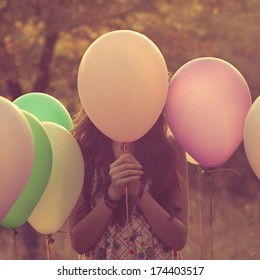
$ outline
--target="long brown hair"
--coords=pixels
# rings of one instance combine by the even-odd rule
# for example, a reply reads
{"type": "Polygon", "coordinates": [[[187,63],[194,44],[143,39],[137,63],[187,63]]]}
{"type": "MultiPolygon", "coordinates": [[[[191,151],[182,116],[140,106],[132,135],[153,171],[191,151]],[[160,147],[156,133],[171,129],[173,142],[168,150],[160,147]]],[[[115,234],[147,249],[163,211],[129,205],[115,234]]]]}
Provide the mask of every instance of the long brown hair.
{"type": "MultiPolygon", "coordinates": [[[[180,184],[176,166],[177,162],[174,147],[173,139],[167,136],[167,124],[162,113],[154,125],[141,139],[131,143],[131,148],[136,158],[143,167],[144,174],[141,179],[143,183],[151,182],[150,189],[151,194],[158,203],[163,207],[173,216],[175,211],[181,210],[176,207],[172,207],[169,200],[174,194],[176,198],[180,188],[180,184]]],[[[84,159],[85,164],[84,195],[86,204],[79,209],[78,218],[82,219],[82,212],[91,210],[91,205],[95,205],[98,195],[105,192],[109,187],[111,183],[109,173],[109,166],[115,159],[112,146],[112,140],[106,136],[99,130],[95,127],[82,108],[75,117],[75,123],[74,136],[80,146],[84,159]],[[95,179],[96,188],[93,192],[94,182],[95,179]]],[[[115,211],[113,221],[120,223],[124,222],[125,212],[125,202],[122,198],[118,207],[115,211]]],[[[130,201],[130,212],[131,210],[131,199],[130,201]]]]}

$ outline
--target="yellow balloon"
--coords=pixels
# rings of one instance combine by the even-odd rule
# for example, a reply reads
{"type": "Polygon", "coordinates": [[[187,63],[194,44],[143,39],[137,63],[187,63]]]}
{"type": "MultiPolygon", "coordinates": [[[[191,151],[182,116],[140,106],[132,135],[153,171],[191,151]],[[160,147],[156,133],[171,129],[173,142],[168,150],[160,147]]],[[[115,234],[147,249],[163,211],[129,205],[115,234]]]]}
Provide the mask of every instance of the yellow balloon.
{"type": "Polygon", "coordinates": [[[260,181],[260,125],[260,96],[258,96],[256,100],[254,102],[249,110],[248,114],[246,118],[244,129],[244,142],[245,152],[250,165],[254,172],[260,181]]]}
{"type": "Polygon", "coordinates": [[[84,176],[84,162],[82,154],[78,144],[70,132],[61,126],[55,123],[43,122],[43,125],[46,131],[50,141],[53,154],[53,163],[50,178],[46,188],[41,198],[28,219],[29,222],[35,230],[42,234],[52,234],[58,231],[64,224],[69,215],[73,209],[78,199],[82,189],[84,176]]]}
{"type": "Polygon", "coordinates": [[[188,162],[195,165],[199,165],[199,163],[186,152],[186,158],[188,162]]]}

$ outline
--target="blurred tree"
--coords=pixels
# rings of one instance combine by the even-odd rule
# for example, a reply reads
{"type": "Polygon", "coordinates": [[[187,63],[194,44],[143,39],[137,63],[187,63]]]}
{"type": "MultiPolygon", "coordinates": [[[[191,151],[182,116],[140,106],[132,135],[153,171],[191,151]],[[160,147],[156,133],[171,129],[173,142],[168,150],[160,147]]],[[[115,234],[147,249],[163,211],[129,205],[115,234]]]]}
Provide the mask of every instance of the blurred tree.
{"type": "Polygon", "coordinates": [[[90,43],[103,33],[117,29],[132,29],[143,33],[153,40],[161,50],[170,68],[173,72],[186,62],[199,56],[217,56],[233,63],[245,74],[254,90],[259,86],[256,71],[257,64],[252,62],[260,59],[258,54],[259,46],[258,37],[254,35],[259,33],[257,10],[260,6],[256,0],[246,2],[234,0],[228,2],[223,0],[207,1],[194,0],[190,1],[176,0],[147,1],[141,0],[130,1],[122,0],[105,1],[99,0],[46,1],[32,0],[17,1],[11,0],[1,0],[0,7],[0,53],[1,57],[0,82],[1,94],[9,94],[13,99],[26,92],[35,91],[48,92],[68,102],[69,98],[75,95],[77,70],[81,58],[90,43]],[[255,44],[251,44],[254,37],[255,44]],[[231,21],[229,15],[233,16],[231,21]]]}
{"type": "Polygon", "coordinates": [[[152,9],[145,1],[132,1],[130,4],[125,1],[110,1],[108,6],[104,1],[81,1],[77,0],[69,1],[49,1],[27,0],[18,2],[13,0],[5,1],[2,0],[0,6],[1,20],[0,18],[1,33],[0,37],[1,53],[1,92],[7,92],[13,99],[28,91],[37,91],[44,92],[49,90],[50,81],[57,81],[55,74],[59,74],[58,80],[60,84],[64,83],[64,88],[72,83],[75,91],[75,77],[77,68],[79,63],[79,59],[90,42],[100,35],[110,30],[120,28],[123,24],[126,17],[133,11],[142,5],[143,9],[152,9]],[[69,47],[64,50],[64,46],[69,47]]]}

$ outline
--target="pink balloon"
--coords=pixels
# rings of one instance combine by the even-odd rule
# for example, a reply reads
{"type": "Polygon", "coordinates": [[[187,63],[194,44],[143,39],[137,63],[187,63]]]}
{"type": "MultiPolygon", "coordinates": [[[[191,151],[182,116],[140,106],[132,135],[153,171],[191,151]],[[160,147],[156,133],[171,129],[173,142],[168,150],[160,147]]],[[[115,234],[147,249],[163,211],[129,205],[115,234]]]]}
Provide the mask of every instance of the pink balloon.
{"type": "Polygon", "coordinates": [[[22,113],[15,104],[0,96],[0,222],[4,218],[23,190],[30,176],[34,160],[34,141],[30,126],[22,113]]]}
{"type": "Polygon", "coordinates": [[[242,141],[243,137],[243,129],[246,117],[252,102],[249,88],[245,80],[239,71],[234,66],[223,60],[211,57],[205,57],[192,60],[181,67],[172,78],[169,85],[168,95],[165,107],[165,115],[171,130],[176,139],[185,150],[201,165],[207,167],[218,167],[227,161],[242,141]]]}

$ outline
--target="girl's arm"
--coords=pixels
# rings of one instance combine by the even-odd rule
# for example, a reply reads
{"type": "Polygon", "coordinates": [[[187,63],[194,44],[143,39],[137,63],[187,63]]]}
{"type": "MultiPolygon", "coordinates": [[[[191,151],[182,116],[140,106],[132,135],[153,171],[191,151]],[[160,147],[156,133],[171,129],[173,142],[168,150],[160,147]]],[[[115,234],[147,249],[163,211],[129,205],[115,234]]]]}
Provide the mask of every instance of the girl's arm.
{"type": "Polygon", "coordinates": [[[78,221],[77,217],[77,213],[80,208],[85,204],[85,200],[82,192],[78,202],[71,214],[68,220],[69,234],[72,246],[75,251],[80,254],[84,253],[100,238],[102,234],[105,230],[113,214],[113,210],[106,206],[103,200],[101,199],[94,209],[89,212],[85,211],[85,213],[80,213],[85,217],[78,221]]]}
{"type": "MultiPolygon", "coordinates": [[[[84,253],[99,240],[111,219],[114,210],[105,204],[104,199],[100,199],[97,205],[90,211],[90,209],[86,209],[84,213],[80,212],[80,218],[78,218],[78,212],[80,208],[87,204],[82,191],[81,195],[68,220],[69,234],[72,246],[76,252],[80,254],[84,253]]],[[[125,185],[134,181],[138,181],[143,173],[140,164],[131,156],[126,154],[120,157],[118,160],[111,164],[110,169],[111,184],[108,190],[108,195],[111,200],[115,201],[119,201],[124,194],[125,190],[125,185]]]]}
{"type": "Polygon", "coordinates": [[[188,230],[188,182],[187,165],[186,156],[184,151],[178,147],[176,151],[177,157],[177,163],[178,169],[177,171],[180,177],[181,181],[181,189],[177,200],[172,199],[172,205],[181,208],[182,210],[177,212],[173,217],[162,207],[158,204],[156,200],[145,190],[141,199],[137,202],[157,236],[167,245],[177,251],[181,250],[185,245],[187,240],[188,230]]]}

